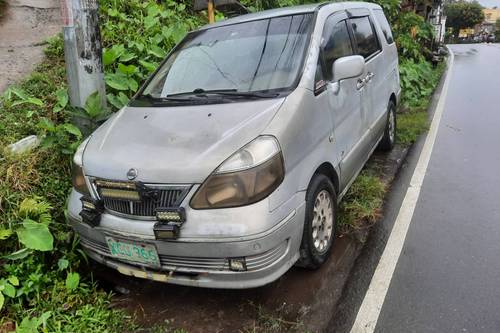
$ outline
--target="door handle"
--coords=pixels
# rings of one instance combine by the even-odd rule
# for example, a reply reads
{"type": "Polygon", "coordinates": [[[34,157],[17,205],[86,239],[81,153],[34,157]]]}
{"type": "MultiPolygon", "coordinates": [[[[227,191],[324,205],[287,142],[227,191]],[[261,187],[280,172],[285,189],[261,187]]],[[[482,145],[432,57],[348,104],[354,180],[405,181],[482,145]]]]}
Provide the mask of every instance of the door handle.
{"type": "Polygon", "coordinates": [[[366,81],[368,82],[372,80],[372,79],[375,75],[374,73],[370,72],[369,71],[366,77],[366,81]]]}
{"type": "Polygon", "coordinates": [[[357,84],[356,82],[356,86],[357,90],[361,90],[366,84],[366,79],[364,78],[362,79],[358,79],[357,84]]]}

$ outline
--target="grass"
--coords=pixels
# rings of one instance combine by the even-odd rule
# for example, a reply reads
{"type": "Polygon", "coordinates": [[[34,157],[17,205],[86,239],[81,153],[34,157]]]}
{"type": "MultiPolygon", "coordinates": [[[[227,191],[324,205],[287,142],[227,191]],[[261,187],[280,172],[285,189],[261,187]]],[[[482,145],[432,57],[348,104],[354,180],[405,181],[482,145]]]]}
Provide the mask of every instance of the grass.
{"type": "MultiPolygon", "coordinates": [[[[16,312],[22,313],[22,318],[35,318],[44,313],[50,313],[45,325],[46,331],[57,333],[84,332],[131,332],[135,330],[136,326],[131,323],[131,317],[120,310],[114,309],[110,307],[111,301],[111,295],[97,290],[95,286],[91,285],[84,285],[76,292],[69,294],[63,282],[59,281],[52,288],[48,290],[34,303],[30,309],[26,309],[23,304],[14,304],[11,308],[18,308],[16,312]]],[[[13,317],[0,319],[0,333],[2,325],[9,325],[6,323],[17,321],[19,327],[22,320],[20,315],[19,318],[13,317]]]]}
{"type": "Polygon", "coordinates": [[[285,304],[274,311],[270,312],[266,310],[260,305],[250,304],[255,307],[257,315],[255,320],[250,327],[245,327],[241,332],[243,333],[304,333],[308,332],[302,322],[288,319],[287,310],[285,304]]]}
{"type": "Polygon", "coordinates": [[[397,142],[404,145],[410,145],[416,141],[419,136],[427,131],[429,127],[428,112],[424,109],[419,109],[410,111],[403,112],[398,114],[397,122],[397,142]]]}
{"type": "MultiPolygon", "coordinates": [[[[388,189],[386,185],[382,180],[383,170],[375,168],[369,163],[358,176],[341,202],[339,206],[338,226],[341,233],[349,233],[353,231],[365,228],[370,226],[380,218],[384,198],[388,189]]],[[[398,144],[408,146],[414,143],[420,135],[426,132],[428,128],[428,114],[425,109],[415,109],[415,110],[398,113],[398,119],[396,136],[398,144]]]]}
{"type": "Polygon", "coordinates": [[[181,328],[173,328],[172,325],[171,321],[167,319],[162,323],[158,323],[153,326],[154,327],[144,329],[140,329],[136,332],[153,333],[187,333],[189,332],[181,328]]]}
{"type": "Polygon", "coordinates": [[[36,68],[29,76],[18,84],[17,87],[23,89],[29,96],[38,98],[43,101],[43,105],[23,104],[13,106],[5,100],[0,101],[0,147],[3,147],[24,137],[25,136],[39,132],[38,123],[42,117],[47,117],[53,121],[62,121],[65,117],[65,113],[53,113],[52,108],[56,100],[55,92],[60,88],[66,86],[65,71],[61,39],[51,39],[46,50],[47,59],[39,65],[36,68]]]}
{"type": "Polygon", "coordinates": [[[382,182],[380,172],[366,167],[358,176],[341,202],[339,208],[338,225],[343,232],[347,232],[353,229],[358,229],[369,226],[377,221],[380,216],[384,197],[388,187],[382,182]]]}
{"type": "Polygon", "coordinates": [[[42,118],[47,118],[56,123],[63,123],[68,115],[63,112],[53,112],[53,107],[56,102],[56,90],[66,87],[62,42],[60,38],[50,39],[46,51],[47,59],[37,67],[33,73],[16,86],[31,97],[39,98],[43,103],[39,105],[27,103],[16,105],[5,98],[0,98],[0,231],[22,221],[18,213],[18,206],[24,198],[41,198],[51,206],[52,222],[50,226],[54,239],[54,250],[50,252],[37,252],[21,260],[15,261],[7,261],[1,257],[20,247],[16,239],[0,239],[0,283],[5,278],[14,276],[20,281],[16,289],[19,296],[5,298],[6,302],[0,310],[0,333],[15,330],[26,332],[36,332],[40,330],[50,332],[131,332],[136,330],[135,319],[122,310],[113,308],[111,304],[112,295],[97,288],[90,276],[83,276],[77,288],[69,289],[66,285],[66,275],[71,271],[77,271],[87,260],[80,252],[77,239],[65,221],[65,199],[71,186],[70,177],[70,156],[57,149],[46,149],[42,148],[20,155],[11,155],[4,148],[9,144],[18,140],[27,135],[40,133],[39,123],[42,118]],[[69,261],[67,269],[58,268],[60,258],[69,261]]]}

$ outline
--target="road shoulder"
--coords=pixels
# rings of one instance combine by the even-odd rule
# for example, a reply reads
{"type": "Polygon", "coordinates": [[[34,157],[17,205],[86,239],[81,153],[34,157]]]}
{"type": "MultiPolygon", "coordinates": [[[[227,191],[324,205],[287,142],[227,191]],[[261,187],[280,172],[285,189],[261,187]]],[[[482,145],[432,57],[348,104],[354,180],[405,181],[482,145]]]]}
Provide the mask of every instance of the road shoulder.
{"type": "MultiPolygon", "coordinates": [[[[410,149],[406,162],[402,166],[401,170],[394,182],[391,190],[384,205],[384,212],[382,220],[373,227],[367,242],[361,254],[357,259],[336,311],[332,318],[326,331],[331,332],[350,332],[355,322],[356,316],[362,304],[371,282],[396,220],[407,191],[410,186],[413,175],[429,134],[428,133],[421,136],[417,141],[410,149]]],[[[444,91],[446,80],[450,73],[450,67],[448,67],[433,95],[431,104],[428,109],[430,119],[434,118],[444,91]]],[[[352,329],[352,332],[363,332],[364,328],[357,330],[352,329]]]]}

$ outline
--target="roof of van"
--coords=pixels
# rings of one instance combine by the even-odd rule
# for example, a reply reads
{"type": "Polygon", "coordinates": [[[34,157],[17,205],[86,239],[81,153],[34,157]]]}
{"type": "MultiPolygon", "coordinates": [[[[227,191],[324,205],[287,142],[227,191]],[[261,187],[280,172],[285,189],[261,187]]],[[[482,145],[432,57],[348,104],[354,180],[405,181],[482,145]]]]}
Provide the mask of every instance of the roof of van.
{"type": "Polygon", "coordinates": [[[245,22],[275,17],[314,12],[321,7],[328,5],[330,9],[337,10],[343,10],[357,8],[381,8],[379,5],[371,3],[355,1],[349,2],[327,2],[280,8],[272,9],[239,16],[220,21],[213,24],[209,24],[202,27],[199,29],[205,29],[222,26],[245,22]]]}

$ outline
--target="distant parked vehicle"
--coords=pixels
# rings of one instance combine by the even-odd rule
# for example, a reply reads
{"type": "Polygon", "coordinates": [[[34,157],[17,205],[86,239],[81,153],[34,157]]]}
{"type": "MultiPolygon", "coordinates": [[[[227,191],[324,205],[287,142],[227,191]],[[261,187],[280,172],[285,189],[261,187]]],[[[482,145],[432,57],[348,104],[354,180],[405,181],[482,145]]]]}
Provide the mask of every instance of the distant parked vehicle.
{"type": "Polygon", "coordinates": [[[81,237],[81,243],[90,257],[127,275],[184,285],[218,288],[247,288],[260,286],[276,280],[295,264],[315,269],[327,260],[336,235],[337,203],[346,192],[376,147],[389,151],[395,143],[396,109],[400,95],[397,50],[389,25],[380,6],[361,2],[311,4],[246,15],[209,25],[188,34],[173,50],[127,106],[115,114],[82,143],[74,157],[73,186],[68,205],[69,221],[81,237]]]}

